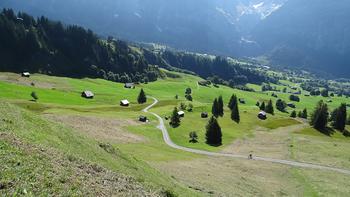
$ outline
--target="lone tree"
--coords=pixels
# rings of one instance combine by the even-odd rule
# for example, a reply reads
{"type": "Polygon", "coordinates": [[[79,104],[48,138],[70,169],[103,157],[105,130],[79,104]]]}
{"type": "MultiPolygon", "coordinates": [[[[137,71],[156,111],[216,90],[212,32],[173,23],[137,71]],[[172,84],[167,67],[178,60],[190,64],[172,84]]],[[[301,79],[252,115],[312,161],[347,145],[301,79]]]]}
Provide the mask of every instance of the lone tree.
{"type": "Polygon", "coordinates": [[[219,117],[220,113],[219,115],[219,107],[217,98],[215,98],[215,99],[212,106],[212,112],[213,116],[217,117],[215,118],[219,117]]]}
{"type": "Polygon", "coordinates": [[[301,118],[306,119],[308,118],[308,113],[306,107],[302,112],[302,114],[301,118]]]}
{"type": "Polygon", "coordinates": [[[231,112],[231,119],[236,122],[239,123],[240,121],[240,117],[239,112],[238,103],[236,95],[232,95],[229,103],[228,106],[230,108],[231,112]]]}
{"type": "Polygon", "coordinates": [[[228,107],[231,111],[236,104],[237,106],[237,96],[234,94],[233,94],[230,99],[229,104],[228,102],[228,107]]]}
{"type": "Polygon", "coordinates": [[[198,136],[196,132],[194,131],[193,131],[189,133],[189,138],[190,138],[189,142],[192,143],[197,143],[198,141],[198,136]]]}
{"type": "Polygon", "coordinates": [[[320,94],[321,94],[321,96],[325,97],[329,97],[329,91],[327,89],[323,89],[320,94]]]}
{"type": "Polygon", "coordinates": [[[273,116],[274,112],[274,108],[272,102],[272,100],[269,100],[268,104],[266,105],[265,112],[268,113],[272,114],[273,116]]]}
{"type": "Polygon", "coordinates": [[[328,120],[328,107],[326,103],[325,104],[322,100],[320,101],[319,101],[311,117],[310,125],[314,127],[315,129],[320,130],[325,130],[327,126],[328,120]]]}
{"type": "Polygon", "coordinates": [[[219,96],[218,101],[218,110],[219,116],[223,117],[224,115],[224,105],[222,96],[219,96]]]}
{"type": "Polygon", "coordinates": [[[337,111],[333,125],[335,129],[342,131],[344,131],[346,123],[347,115],[347,108],[345,103],[342,103],[338,109],[337,110],[337,111]]]}
{"type": "Polygon", "coordinates": [[[206,127],[206,143],[213,146],[218,146],[222,145],[222,135],[221,128],[218,123],[216,118],[212,116],[209,121],[206,127]]]}
{"type": "Polygon", "coordinates": [[[293,110],[290,116],[290,117],[295,118],[297,117],[297,114],[295,110],[293,110]]]}
{"type": "Polygon", "coordinates": [[[170,125],[175,128],[176,127],[178,127],[179,126],[181,122],[180,117],[178,114],[178,110],[177,107],[175,107],[172,114],[170,121],[170,125]]]}
{"type": "Polygon", "coordinates": [[[39,99],[36,93],[36,92],[33,91],[31,94],[31,96],[35,102],[39,99]]]}
{"type": "Polygon", "coordinates": [[[265,111],[266,109],[265,102],[262,102],[260,106],[260,110],[265,111]]]}
{"type": "Polygon", "coordinates": [[[140,94],[139,92],[138,99],[137,100],[139,104],[142,104],[147,102],[147,98],[145,93],[143,89],[141,89],[140,94]]]}

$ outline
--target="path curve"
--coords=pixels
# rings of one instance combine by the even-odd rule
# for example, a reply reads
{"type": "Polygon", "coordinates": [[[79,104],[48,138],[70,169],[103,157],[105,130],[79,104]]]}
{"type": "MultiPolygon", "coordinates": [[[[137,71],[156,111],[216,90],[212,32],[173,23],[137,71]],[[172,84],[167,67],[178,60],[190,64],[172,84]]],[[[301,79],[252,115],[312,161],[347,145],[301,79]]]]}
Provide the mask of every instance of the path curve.
{"type": "MultiPolygon", "coordinates": [[[[226,157],[242,159],[248,159],[248,155],[244,155],[225,153],[211,152],[207,151],[194,149],[180,146],[174,143],[171,139],[168,132],[163,119],[157,114],[149,111],[151,108],[155,106],[158,102],[157,98],[151,97],[147,97],[154,100],[154,102],[143,110],[143,112],[151,114],[155,116],[159,121],[159,125],[156,127],[161,130],[163,135],[163,139],[166,144],[172,148],[192,153],[209,156],[220,157],[226,157]]],[[[277,159],[256,156],[252,160],[259,161],[268,162],[286,165],[297,167],[306,168],[317,169],[324,170],[333,171],[345,174],[350,175],[350,170],[319,165],[317,164],[307,163],[294,161],[277,159]]]]}

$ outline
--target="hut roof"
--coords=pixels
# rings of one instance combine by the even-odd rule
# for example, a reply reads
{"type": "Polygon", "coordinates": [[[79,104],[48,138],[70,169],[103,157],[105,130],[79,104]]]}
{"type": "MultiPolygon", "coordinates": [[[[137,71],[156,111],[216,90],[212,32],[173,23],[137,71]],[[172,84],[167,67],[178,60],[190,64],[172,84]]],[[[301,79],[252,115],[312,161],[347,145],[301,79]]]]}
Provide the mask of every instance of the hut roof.
{"type": "Polygon", "coordinates": [[[126,100],[121,100],[120,102],[122,103],[120,104],[127,105],[131,103],[129,101],[125,99],[126,100]]]}
{"type": "Polygon", "coordinates": [[[87,97],[92,97],[95,95],[90,91],[84,91],[83,94],[87,97]]]}

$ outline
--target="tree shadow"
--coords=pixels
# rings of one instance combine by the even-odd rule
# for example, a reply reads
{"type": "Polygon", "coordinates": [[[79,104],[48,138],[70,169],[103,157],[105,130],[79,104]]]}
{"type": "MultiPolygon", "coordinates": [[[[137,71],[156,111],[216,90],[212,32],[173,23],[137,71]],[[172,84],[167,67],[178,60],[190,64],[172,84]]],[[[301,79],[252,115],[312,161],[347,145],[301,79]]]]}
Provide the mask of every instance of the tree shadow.
{"type": "Polygon", "coordinates": [[[319,132],[329,137],[330,137],[337,131],[332,128],[328,127],[327,127],[323,129],[317,129],[319,132]]]}
{"type": "Polygon", "coordinates": [[[343,132],[343,135],[346,137],[350,137],[350,132],[349,131],[345,129],[343,132]]]}
{"type": "Polygon", "coordinates": [[[222,146],[222,143],[217,144],[207,143],[209,146],[218,147],[222,146]]]}

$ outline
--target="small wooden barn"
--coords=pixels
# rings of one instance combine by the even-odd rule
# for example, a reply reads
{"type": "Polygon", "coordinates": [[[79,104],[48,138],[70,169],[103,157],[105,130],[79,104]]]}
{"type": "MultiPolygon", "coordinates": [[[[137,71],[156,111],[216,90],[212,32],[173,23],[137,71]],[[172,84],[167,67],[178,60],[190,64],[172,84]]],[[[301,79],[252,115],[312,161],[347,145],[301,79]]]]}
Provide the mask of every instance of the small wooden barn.
{"type": "Polygon", "coordinates": [[[201,118],[208,118],[208,113],[206,112],[202,112],[201,114],[201,118]]]}
{"type": "Polygon", "coordinates": [[[130,105],[130,102],[129,101],[125,99],[126,100],[121,100],[120,103],[120,105],[126,107],[130,105]]]}
{"type": "Polygon", "coordinates": [[[129,88],[130,89],[134,87],[136,85],[133,83],[125,83],[124,88],[129,88]]]}
{"type": "Polygon", "coordinates": [[[258,118],[262,120],[266,120],[267,119],[267,115],[266,112],[263,111],[259,112],[258,117],[258,118]]]}
{"type": "Polygon", "coordinates": [[[30,73],[28,72],[22,72],[21,75],[22,77],[26,77],[29,78],[30,77],[30,73]]]}
{"type": "Polygon", "coordinates": [[[83,91],[81,95],[83,97],[89,99],[93,99],[94,98],[94,94],[90,91],[83,91]]]}
{"type": "Polygon", "coordinates": [[[239,102],[242,104],[246,104],[246,103],[245,99],[241,98],[239,98],[239,102]]]}
{"type": "Polygon", "coordinates": [[[184,117],[185,116],[185,112],[183,111],[179,111],[178,114],[180,117],[184,117]]]}
{"type": "Polygon", "coordinates": [[[148,120],[146,116],[140,116],[139,119],[140,122],[147,122],[147,120],[148,120]]]}

